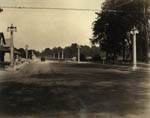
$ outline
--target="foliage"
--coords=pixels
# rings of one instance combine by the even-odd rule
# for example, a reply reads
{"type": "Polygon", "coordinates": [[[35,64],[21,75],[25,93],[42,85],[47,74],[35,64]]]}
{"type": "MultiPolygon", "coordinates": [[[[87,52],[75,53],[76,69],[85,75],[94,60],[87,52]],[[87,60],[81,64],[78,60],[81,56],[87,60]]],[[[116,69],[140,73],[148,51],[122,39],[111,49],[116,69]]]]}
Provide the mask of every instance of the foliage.
{"type": "MultiPolygon", "coordinates": [[[[60,57],[61,59],[62,51],[64,52],[64,58],[66,59],[70,59],[74,57],[77,57],[78,53],[78,49],[77,46],[79,46],[75,43],[70,46],[64,47],[66,48],[57,47],[51,48],[53,49],[47,48],[43,51],[42,50],[41,56],[44,56],[48,58],[48,57],[51,58],[52,58],[52,56],[55,52],[56,60],[58,57],[58,51],[60,55],[60,57]]],[[[95,57],[95,55],[99,55],[100,57],[100,48],[98,47],[92,46],[94,47],[90,47],[86,45],[80,45],[80,57],[81,61],[86,61],[87,59],[85,58],[90,57],[95,57]]]]}
{"type": "MultiPolygon", "coordinates": [[[[32,53],[36,54],[34,55],[38,57],[39,55],[40,57],[40,52],[35,50],[28,50],[28,57],[31,58],[32,58],[32,53]]],[[[19,55],[23,58],[26,58],[26,53],[25,49],[21,48],[17,49],[17,51],[21,54],[19,55]]]]}
{"type": "Polygon", "coordinates": [[[125,56],[125,49],[129,43],[130,51],[131,53],[132,45],[132,39],[130,35],[127,35],[133,27],[134,26],[136,26],[140,32],[140,33],[137,38],[138,56],[139,57],[143,57],[147,54],[144,54],[145,51],[147,47],[146,46],[146,37],[144,37],[145,32],[144,28],[148,23],[149,16],[148,11],[149,4],[148,1],[140,0],[105,0],[104,4],[103,2],[102,12],[98,13],[95,14],[97,14],[97,18],[95,22],[93,24],[93,36],[92,43],[99,43],[102,50],[106,51],[108,54],[116,56],[117,55],[121,55],[125,56]],[[138,50],[142,47],[141,46],[146,48],[142,50],[138,50]],[[144,14],[144,10],[145,8],[145,12],[144,14]]]}
{"type": "Polygon", "coordinates": [[[26,53],[24,49],[22,48],[18,49],[18,52],[20,52],[20,56],[23,58],[26,58],[26,53]]]}

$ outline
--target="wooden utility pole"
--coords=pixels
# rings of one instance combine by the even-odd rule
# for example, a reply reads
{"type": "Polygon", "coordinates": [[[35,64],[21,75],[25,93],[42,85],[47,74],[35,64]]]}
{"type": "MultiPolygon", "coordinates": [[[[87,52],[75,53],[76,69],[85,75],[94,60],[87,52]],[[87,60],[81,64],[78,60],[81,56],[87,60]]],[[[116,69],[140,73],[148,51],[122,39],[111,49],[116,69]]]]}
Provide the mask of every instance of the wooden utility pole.
{"type": "Polygon", "coordinates": [[[28,59],[28,50],[29,46],[27,45],[25,46],[26,56],[26,62],[28,59]]]}
{"type": "Polygon", "coordinates": [[[64,59],[64,52],[62,48],[62,59],[64,59]]]}
{"type": "Polygon", "coordinates": [[[60,54],[58,50],[58,61],[60,58],[60,54]]]}
{"type": "Polygon", "coordinates": [[[55,53],[53,53],[53,59],[55,59],[55,53]]]}
{"type": "Polygon", "coordinates": [[[11,26],[7,28],[7,31],[10,32],[10,37],[11,35],[10,41],[11,39],[10,44],[10,52],[11,66],[15,65],[14,64],[14,49],[13,36],[13,32],[17,32],[17,28],[12,25],[14,24],[11,24],[11,26]]]}
{"type": "Polygon", "coordinates": [[[78,50],[78,62],[80,62],[80,45],[77,46],[78,50]]]}

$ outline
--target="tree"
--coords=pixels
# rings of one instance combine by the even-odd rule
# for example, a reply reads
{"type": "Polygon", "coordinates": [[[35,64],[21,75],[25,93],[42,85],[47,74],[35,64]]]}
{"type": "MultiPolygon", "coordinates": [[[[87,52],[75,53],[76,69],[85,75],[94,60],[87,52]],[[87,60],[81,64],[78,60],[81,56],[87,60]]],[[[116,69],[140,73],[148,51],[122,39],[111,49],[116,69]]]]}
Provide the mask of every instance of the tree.
{"type": "Polygon", "coordinates": [[[64,52],[66,58],[78,57],[77,56],[77,44],[75,43],[74,42],[71,46],[67,47],[65,47],[64,52]]]}
{"type": "Polygon", "coordinates": [[[97,14],[97,18],[95,22],[93,24],[93,37],[92,42],[95,43],[99,43],[101,47],[101,49],[107,52],[107,55],[115,56],[118,55],[122,55],[124,60],[125,58],[125,49],[127,46],[127,44],[131,44],[132,40],[131,36],[129,36],[127,35],[130,30],[131,30],[133,26],[135,26],[139,29],[140,33],[137,38],[138,56],[139,59],[142,60],[140,57],[144,57],[146,61],[146,59],[147,53],[145,53],[148,47],[147,46],[147,38],[143,36],[147,36],[145,35],[144,35],[146,31],[144,29],[148,23],[148,20],[144,20],[149,18],[148,11],[149,4],[148,0],[147,1],[141,0],[107,0],[103,3],[102,12],[98,13],[95,14],[97,14]],[[142,49],[139,47],[146,47],[141,50],[138,49],[142,49]],[[145,8],[145,12],[143,12],[144,10],[145,8]]]}
{"type": "Polygon", "coordinates": [[[26,53],[24,49],[23,48],[19,48],[18,51],[18,53],[19,51],[22,58],[26,58],[26,53]]]}

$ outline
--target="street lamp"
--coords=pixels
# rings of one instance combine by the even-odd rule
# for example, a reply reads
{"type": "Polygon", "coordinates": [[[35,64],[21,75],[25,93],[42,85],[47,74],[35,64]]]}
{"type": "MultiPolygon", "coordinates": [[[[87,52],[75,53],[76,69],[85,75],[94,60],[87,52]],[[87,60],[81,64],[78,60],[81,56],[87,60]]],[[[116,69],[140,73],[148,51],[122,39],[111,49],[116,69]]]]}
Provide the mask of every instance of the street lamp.
{"type": "Polygon", "coordinates": [[[64,50],[62,48],[62,59],[64,59],[64,50]]]}
{"type": "Polygon", "coordinates": [[[17,27],[14,27],[12,23],[11,26],[7,28],[7,31],[10,32],[10,37],[11,35],[10,42],[11,40],[10,45],[10,51],[11,57],[10,55],[11,61],[11,66],[15,65],[14,64],[14,48],[13,37],[13,33],[16,32],[17,32],[17,27]]]}
{"type": "Polygon", "coordinates": [[[26,62],[28,59],[28,51],[29,45],[25,45],[26,57],[26,62]]]}
{"type": "Polygon", "coordinates": [[[135,26],[133,29],[132,28],[130,32],[133,36],[133,45],[132,43],[133,49],[133,69],[136,69],[137,65],[137,61],[136,63],[137,59],[136,48],[136,34],[140,33],[139,32],[135,26]]]}
{"type": "Polygon", "coordinates": [[[80,62],[80,45],[77,45],[78,51],[78,62],[80,62]]]}
{"type": "Polygon", "coordinates": [[[53,53],[53,59],[55,59],[55,53],[53,53]]]}
{"type": "MultiPolygon", "coordinates": [[[[148,21],[148,28],[150,28],[150,18],[148,21]]],[[[148,53],[148,57],[150,57],[150,48],[147,49],[149,49],[148,53]]],[[[150,41],[147,42],[150,44],[150,41]]],[[[150,30],[149,29],[149,31],[150,31],[150,30]]]]}
{"type": "Polygon", "coordinates": [[[60,52],[58,50],[58,61],[60,58],[60,52]]]}

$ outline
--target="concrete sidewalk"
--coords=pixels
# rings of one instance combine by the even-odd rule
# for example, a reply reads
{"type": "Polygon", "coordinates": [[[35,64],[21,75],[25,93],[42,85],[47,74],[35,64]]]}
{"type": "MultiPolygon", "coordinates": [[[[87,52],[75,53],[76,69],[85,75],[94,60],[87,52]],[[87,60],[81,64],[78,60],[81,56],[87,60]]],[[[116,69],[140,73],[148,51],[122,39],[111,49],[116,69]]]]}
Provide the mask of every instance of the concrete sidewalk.
{"type": "Polygon", "coordinates": [[[7,71],[16,71],[25,66],[28,62],[23,62],[25,63],[21,63],[13,66],[9,66],[4,69],[7,71]]]}
{"type": "Polygon", "coordinates": [[[4,67],[6,68],[1,68],[0,71],[0,78],[2,78],[8,75],[16,72],[21,69],[27,64],[29,63],[27,62],[23,62],[25,63],[16,64],[18,65],[10,66],[11,65],[4,67]]]}

